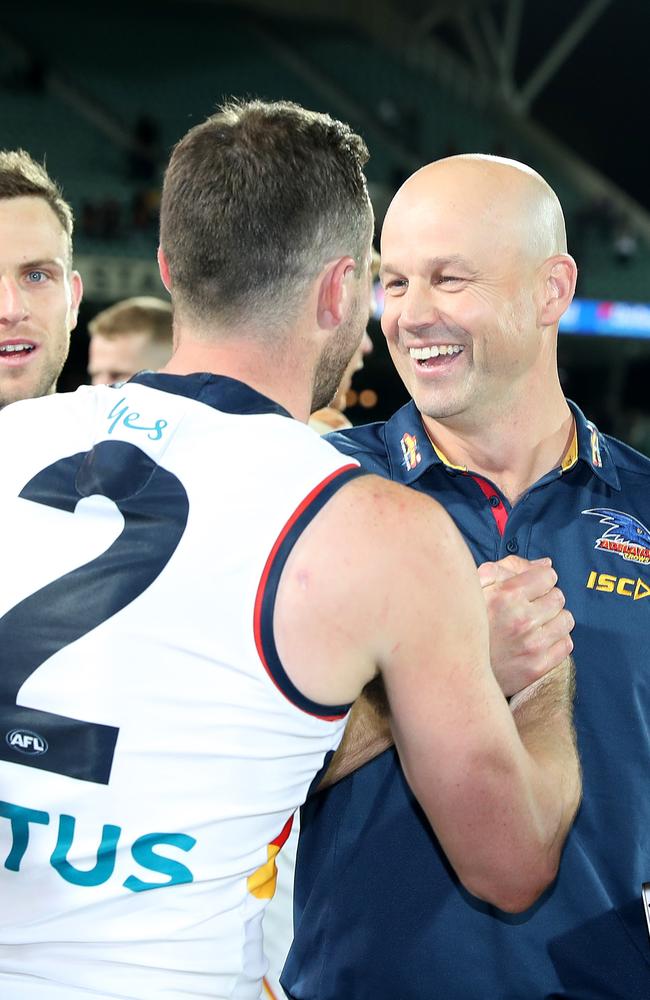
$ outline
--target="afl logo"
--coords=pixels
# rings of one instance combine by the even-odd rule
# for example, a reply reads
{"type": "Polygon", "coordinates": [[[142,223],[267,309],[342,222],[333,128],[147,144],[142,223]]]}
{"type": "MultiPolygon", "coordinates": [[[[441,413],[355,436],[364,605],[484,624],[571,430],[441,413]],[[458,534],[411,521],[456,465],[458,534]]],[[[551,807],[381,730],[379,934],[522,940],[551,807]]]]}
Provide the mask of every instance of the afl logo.
{"type": "Polygon", "coordinates": [[[48,743],[44,738],[35,733],[28,730],[15,729],[6,734],[6,743],[13,749],[21,753],[32,756],[38,756],[48,752],[48,743]]]}

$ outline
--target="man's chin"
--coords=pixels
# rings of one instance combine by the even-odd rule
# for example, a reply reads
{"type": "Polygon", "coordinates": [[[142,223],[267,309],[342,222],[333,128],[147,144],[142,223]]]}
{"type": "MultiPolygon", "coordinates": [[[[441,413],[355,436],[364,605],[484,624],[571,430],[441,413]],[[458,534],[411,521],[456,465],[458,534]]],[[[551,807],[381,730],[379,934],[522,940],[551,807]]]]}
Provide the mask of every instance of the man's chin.
{"type": "Polygon", "coordinates": [[[31,379],[17,380],[16,384],[10,387],[0,386],[0,410],[5,407],[15,402],[38,398],[56,393],[57,381],[37,382],[31,379]]]}
{"type": "Polygon", "coordinates": [[[453,418],[462,413],[465,408],[457,401],[432,400],[424,400],[420,402],[416,399],[416,405],[421,414],[433,420],[442,421],[453,418]]]}

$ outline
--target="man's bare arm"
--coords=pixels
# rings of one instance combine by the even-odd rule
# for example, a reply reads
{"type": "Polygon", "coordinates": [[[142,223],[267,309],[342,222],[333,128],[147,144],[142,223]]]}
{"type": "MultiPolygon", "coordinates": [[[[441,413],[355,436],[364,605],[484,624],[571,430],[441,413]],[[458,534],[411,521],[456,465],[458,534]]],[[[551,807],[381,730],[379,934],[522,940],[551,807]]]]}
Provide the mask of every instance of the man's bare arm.
{"type": "MultiPolygon", "coordinates": [[[[538,780],[541,786],[545,785],[548,800],[556,799],[559,784],[569,807],[557,816],[556,834],[547,833],[552,852],[559,852],[579,807],[581,796],[581,778],[571,709],[575,696],[575,665],[570,655],[560,664],[511,698],[510,707],[519,735],[539,771],[538,780]],[[578,769],[564,767],[566,759],[572,755],[578,763],[578,769]]],[[[542,821],[554,815],[551,808],[544,817],[544,802],[541,798],[542,821]]]]}
{"type": "Polygon", "coordinates": [[[557,869],[563,837],[579,801],[579,769],[572,741],[560,738],[571,726],[570,703],[541,720],[528,747],[522,740],[490,666],[488,625],[484,599],[473,561],[455,526],[439,505],[418,493],[368,476],[345,486],[310,524],[287,560],[276,598],[274,629],[278,652],[287,673],[304,696],[327,706],[354,700],[369,681],[382,673],[391,710],[392,728],[405,775],[463,884],[472,892],[502,908],[515,911],[527,908],[548,884],[557,869]],[[340,547],[332,573],[332,538],[340,547]]]}
{"type": "MultiPolygon", "coordinates": [[[[574,781],[573,789],[568,789],[570,797],[575,799],[577,813],[580,797],[579,775],[564,771],[560,763],[567,753],[577,753],[575,731],[567,711],[571,706],[575,697],[575,666],[573,660],[569,655],[564,662],[510,698],[510,708],[522,741],[528,750],[535,753],[537,764],[552,783],[554,773],[559,782],[574,781]],[[547,741],[543,734],[550,724],[557,736],[557,742],[547,741]]],[[[564,839],[575,814],[566,815],[558,827],[558,838],[564,839]]]]}
{"type": "Polygon", "coordinates": [[[390,723],[390,714],[382,677],[378,676],[366,686],[352,708],[341,743],[333,757],[323,778],[318,787],[320,791],[334,784],[383,752],[394,744],[390,723]]]}
{"type": "MultiPolygon", "coordinates": [[[[482,564],[478,570],[487,607],[490,630],[490,656],[492,668],[506,697],[522,689],[531,691],[533,682],[563,662],[572,649],[570,632],[574,624],[572,616],[564,608],[564,596],[556,585],[557,577],[548,558],[532,562],[516,556],[509,556],[499,562],[482,564]]],[[[378,677],[367,686],[356,701],[347,724],[344,737],[318,789],[322,790],[342,779],[393,745],[387,699],[382,678],[378,677]]]]}

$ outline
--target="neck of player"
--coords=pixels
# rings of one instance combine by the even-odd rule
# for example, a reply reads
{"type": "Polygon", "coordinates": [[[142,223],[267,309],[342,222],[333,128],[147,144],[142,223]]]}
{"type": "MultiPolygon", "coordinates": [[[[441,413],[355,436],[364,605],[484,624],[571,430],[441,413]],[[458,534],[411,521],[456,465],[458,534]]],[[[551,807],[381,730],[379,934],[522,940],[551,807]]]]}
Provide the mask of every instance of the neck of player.
{"type": "Polygon", "coordinates": [[[169,374],[185,375],[200,372],[207,372],[232,378],[244,383],[283,407],[296,419],[307,422],[311,411],[311,390],[313,382],[313,362],[286,343],[279,345],[271,345],[254,336],[246,337],[239,332],[236,337],[223,336],[212,341],[194,336],[184,330],[177,339],[174,354],[162,371],[169,374]]]}

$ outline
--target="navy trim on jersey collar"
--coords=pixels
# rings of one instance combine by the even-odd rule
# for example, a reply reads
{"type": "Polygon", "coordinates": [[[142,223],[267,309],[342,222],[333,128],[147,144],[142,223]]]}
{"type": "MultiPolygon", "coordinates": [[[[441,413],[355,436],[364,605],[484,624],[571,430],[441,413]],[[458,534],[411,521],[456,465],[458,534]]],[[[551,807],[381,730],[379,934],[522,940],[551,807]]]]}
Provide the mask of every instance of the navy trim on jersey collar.
{"type": "Polygon", "coordinates": [[[184,375],[161,373],[150,371],[142,371],[132,377],[129,382],[143,385],[152,388],[193,399],[220,411],[235,414],[262,414],[273,413],[291,418],[291,414],[283,407],[246,384],[227,376],[203,372],[184,375]]]}
{"type": "MultiPolygon", "coordinates": [[[[415,403],[411,400],[401,408],[386,422],[384,430],[392,479],[409,485],[415,483],[430,467],[444,465],[430,442],[415,403]]],[[[572,401],[567,401],[575,417],[578,440],[578,461],[584,461],[598,478],[614,489],[620,490],[620,481],[605,438],[572,401]]]]}

